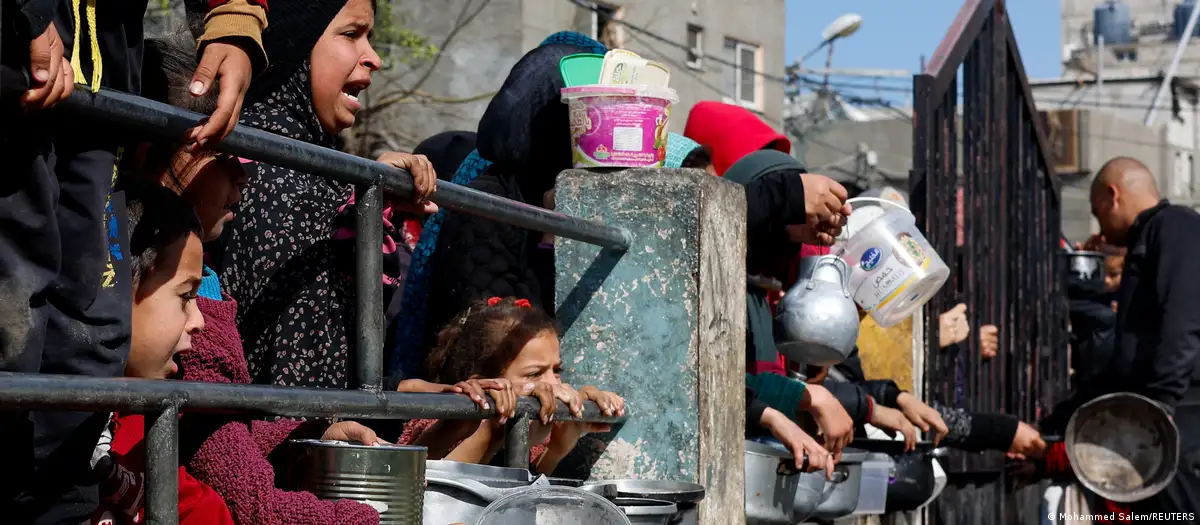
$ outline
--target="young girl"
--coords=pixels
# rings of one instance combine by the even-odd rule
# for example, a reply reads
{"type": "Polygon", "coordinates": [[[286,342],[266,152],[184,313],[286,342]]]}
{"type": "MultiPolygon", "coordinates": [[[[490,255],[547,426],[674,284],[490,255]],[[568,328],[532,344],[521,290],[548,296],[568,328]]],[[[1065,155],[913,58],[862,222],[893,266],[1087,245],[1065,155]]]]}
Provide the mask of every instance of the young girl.
{"type": "MultiPolygon", "coordinates": [[[[609,425],[572,422],[554,422],[553,413],[558,401],[564,401],[576,416],[582,416],[584,400],[595,402],[608,417],[624,415],[625,402],[619,395],[589,386],[576,390],[561,381],[562,362],[556,326],[548,316],[525,299],[495,297],[469,306],[439,332],[436,344],[427,361],[427,373],[434,382],[456,382],[485,377],[497,377],[511,384],[515,392],[538,398],[542,405],[539,421],[533,422],[530,429],[531,457],[532,471],[550,475],[584,433],[609,431],[609,425]]],[[[418,420],[408,423],[400,442],[429,446],[429,458],[475,463],[491,463],[503,442],[505,417],[481,422],[418,420]],[[449,434],[455,439],[442,439],[449,434]]]]}

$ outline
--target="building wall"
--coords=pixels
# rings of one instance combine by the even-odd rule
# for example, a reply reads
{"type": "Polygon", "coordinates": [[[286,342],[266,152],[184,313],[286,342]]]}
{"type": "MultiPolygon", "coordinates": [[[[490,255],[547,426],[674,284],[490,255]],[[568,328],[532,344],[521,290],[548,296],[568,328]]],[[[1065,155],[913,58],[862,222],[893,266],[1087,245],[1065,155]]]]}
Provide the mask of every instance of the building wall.
{"type": "MultiPolygon", "coordinates": [[[[493,92],[500,87],[515,61],[549,35],[560,30],[575,30],[589,35],[593,29],[592,11],[565,0],[493,0],[472,23],[459,30],[421,88],[438,99],[421,99],[386,110],[388,130],[395,129],[393,146],[411,147],[423,138],[448,129],[474,130],[493,92]],[[459,99],[476,99],[468,103],[459,99]]],[[[654,35],[648,35],[619,24],[612,26],[617,43],[650,59],[660,61],[672,71],[671,84],[681,99],[673,108],[670,129],[681,133],[692,105],[701,100],[722,100],[727,67],[713,60],[704,60],[701,69],[687,67],[687,51],[675,44],[687,44],[689,23],[704,28],[703,49],[709,56],[722,56],[725,36],[761,46],[761,59],[755,70],[781,76],[784,70],[784,0],[626,0],[603,4],[619,9],[619,18],[654,35]]],[[[454,21],[467,0],[447,0],[440,2],[400,1],[393,3],[399,25],[416,28],[437,45],[455,28],[454,21]]],[[[763,77],[760,81],[761,116],[777,128],[781,128],[783,84],[763,77]]],[[[429,64],[416,61],[411,67],[402,64],[388,76],[401,85],[421,76],[429,64]]],[[[472,5],[479,6],[482,0],[469,0],[472,5]]]]}

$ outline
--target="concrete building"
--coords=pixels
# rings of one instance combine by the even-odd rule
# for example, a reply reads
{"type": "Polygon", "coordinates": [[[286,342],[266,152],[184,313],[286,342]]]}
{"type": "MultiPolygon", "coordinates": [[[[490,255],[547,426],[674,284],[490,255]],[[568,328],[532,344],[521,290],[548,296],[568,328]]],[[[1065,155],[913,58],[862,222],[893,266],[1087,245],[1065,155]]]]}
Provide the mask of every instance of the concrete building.
{"type": "Polygon", "coordinates": [[[1195,206],[1200,195],[1200,181],[1195,164],[1200,148],[1200,130],[1197,100],[1200,95],[1200,86],[1188,79],[1176,79],[1160,104],[1159,114],[1154,125],[1145,127],[1143,120],[1162,78],[1156,75],[1151,77],[1113,76],[1105,79],[1102,85],[1093,80],[1036,80],[1031,82],[1038,108],[1047,112],[1051,140],[1064,199],[1064,233],[1072,240],[1081,239],[1099,227],[1091,216],[1088,195],[1091,178],[1106,161],[1116,156],[1129,156],[1141,160],[1156,176],[1160,191],[1173,202],[1195,206]]]}
{"type": "Polygon", "coordinates": [[[549,35],[560,30],[574,30],[591,35],[611,46],[625,48],[667,65],[671,71],[671,84],[681,99],[673,108],[670,129],[681,133],[692,105],[704,99],[739,103],[759,113],[769,123],[782,129],[785,20],[784,0],[646,0],[619,2],[599,2],[563,0],[449,0],[441,2],[396,1],[393,5],[397,25],[417,30],[442,50],[437,60],[399,64],[371,88],[369,96],[376,101],[386,101],[389,92],[398,92],[409,99],[380,111],[378,120],[386,121],[389,148],[411,147],[424,137],[450,129],[474,130],[493,93],[500,87],[513,63],[549,35]]]}
{"type": "MultiPolygon", "coordinates": [[[[671,71],[671,84],[681,100],[673,106],[670,129],[681,133],[692,105],[701,100],[717,100],[744,105],[775,127],[782,130],[785,59],[785,0],[619,0],[596,2],[589,0],[448,0],[438,1],[390,0],[393,25],[424,37],[441,51],[432,58],[409,59],[407,51],[375,42],[389,67],[374,76],[372,86],[362,97],[367,104],[351,134],[350,151],[366,156],[384,149],[408,151],[426,137],[447,130],[474,130],[488,103],[518,59],[552,33],[563,30],[575,30],[600,40],[610,46],[628,49],[666,65],[671,71]]],[[[186,28],[181,0],[151,6],[145,20],[150,34],[186,28]]]]}
{"type": "MultiPolygon", "coordinates": [[[[1072,78],[1095,74],[1102,65],[1106,72],[1132,76],[1154,76],[1167,69],[1189,14],[1189,6],[1181,9],[1182,0],[1120,0],[1113,2],[1106,0],[1061,0],[1061,28],[1064,78],[1072,78]],[[1097,19],[1114,21],[1105,39],[1105,53],[1100,53],[1095,31],[1097,19]],[[1106,12],[1097,18],[1096,8],[1103,8],[1106,12]]],[[[1200,77],[1200,40],[1193,39],[1182,59],[1179,74],[1186,77],[1200,77]]]]}

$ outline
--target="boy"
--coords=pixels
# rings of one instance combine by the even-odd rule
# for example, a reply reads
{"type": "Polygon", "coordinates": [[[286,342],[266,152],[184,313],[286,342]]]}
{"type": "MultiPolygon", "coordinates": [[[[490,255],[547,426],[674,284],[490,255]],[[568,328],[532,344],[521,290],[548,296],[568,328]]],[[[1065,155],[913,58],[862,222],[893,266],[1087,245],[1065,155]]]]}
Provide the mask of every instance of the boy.
{"type": "MultiPolygon", "coordinates": [[[[147,183],[122,181],[130,231],[129,260],[132,289],[132,333],[129,358],[125,368],[125,376],[152,379],[166,379],[176,376],[179,370],[174,356],[191,350],[191,338],[205,326],[196,302],[202,270],[201,224],[187,202],[168,189],[147,183]]],[[[102,480],[100,486],[101,503],[90,524],[142,523],[144,496],[144,420],[141,415],[113,415],[110,426],[103,434],[96,455],[96,470],[102,480]]],[[[232,525],[233,521],[226,504],[212,488],[196,480],[180,467],[179,474],[179,523],[186,525],[232,525]]]]}

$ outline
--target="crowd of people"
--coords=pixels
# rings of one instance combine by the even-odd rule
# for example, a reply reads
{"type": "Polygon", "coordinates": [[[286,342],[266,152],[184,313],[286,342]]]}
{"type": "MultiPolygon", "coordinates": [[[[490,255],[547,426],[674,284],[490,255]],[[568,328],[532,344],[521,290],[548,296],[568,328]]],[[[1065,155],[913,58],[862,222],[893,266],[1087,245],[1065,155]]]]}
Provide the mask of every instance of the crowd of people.
{"type": "MultiPolygon", "coordinates": [[[[336,150],[381,62],[369,39],[376,14],[370,0],[257,0],[209,0],[180,34],[147,39],[140,33],[145,1],[116,7],[45,0],[4,1],[3,64],[28,69],[31,83],[19,100],[4,100],[3,150],[10,167],[0,192],[0,331],[5,371],[346,389],[353,355],[355,188],[317,175],[229,156],[212,149],[237,123],[336,150]],[[104,87],[209,115],[175,142],[142,142],[134,135],[68,125],[45,113],[75,90],[104,87]]],[[[536,397],[544,407],[531,429],[530,471],[551,474],[585,433],[610,431],[607,425],[554,421],[554,408],[560,400],[578,415],[587,400],[612,417],[626,414],[620,394],[565,384],[554,311],[554,238],[463,213],[440,210],[430,200],[439,179],[542,208],[553,209],[555,176],[572,165],[566,104],[559,102],[561,58],[580,52],[605,53],[604,45],[575,32],[553,34],[517,62],[473,132],[451,131],[430,137],[411,152],[385,152],[377,160],[412,173],[413,196],[388,196],[383,210],[382,275],[387,326],[385,387],[391,391],[462,394],[498,416],[482,421],[416,420],[397,426],[381,422],[274,420],[187,413],[181,419],[180,523],[378,523],[376,508],[349,500],[328,501],[280,485],[280,445],[294,438],[422,445],[431,459],[494,463],[519,396],[536,397]]],[[[1117,159],[1098,176],[1092,202],[1108,242],[1131,247],[1124,264],[1111,266],[1110,289],[1080,292],[1089,309],[1073,308],[1074,351],[1094,367],[1077,366],[1077,403],[1117,384],[1174,407],[1184,397],[1200,336],[1188,305],[1197,279],[1183,276],[1190,247],[1182,237],[1197,215],[1162,203],[1136,161],[1117,159]],[[1101,379],[1115,368],[1140,375],[1118,383],[1101,379]],[[1148,346],[1171,348],[1171,357],[1144,357],[1148,346]],[[1153,320],[1131,312],[1157,311],[1153,320]]],[[[968,450],[1000,450],[1061,475],[1065,459],[1060,446],[1047,446],[1036,427],[1008,415],[963,411],[960,396],[928,404],[888,379],[866,377],[857,354],[834,367],[807,367],[804,379],[794,379],[777,349],[771,318],[779,294],[750,284],[747,290],[746,437],[777,439],[794,453],[798,469],[831,473],[843,450],[872,427],[900,436],[910,450],[922,431],[930,440],[968,450]]],[[[744,107],[700,101],[687,116],[685,131],[668,137],[666,167],[699,169],[743,186],[747,197],[747,267],[750,273],[792,283],[799,258],[824,253],[852,215],[847,188],[823,175],[808,173],[790,153],[791,142],[744,107]]],[[[12,455],[0,489],[6,515],[20,523],[140,523],[142,514],[145,424],[140,415],[13,411],[1,414],[0,441],[12,455]]],[[[941,347],[953,353],[972,333],[961,305],[941,315],[941,347]]],[[[979,329],[980,347],[995,356],[999,343],[996,326],[979,329]]],[[[1170,489],[1167,497],[1195,501],[1194,483],[1170,489]]],[[[1055,430],[1071,404],[1040,426],[1055,430]]]]}

